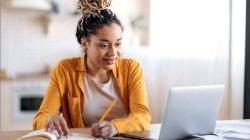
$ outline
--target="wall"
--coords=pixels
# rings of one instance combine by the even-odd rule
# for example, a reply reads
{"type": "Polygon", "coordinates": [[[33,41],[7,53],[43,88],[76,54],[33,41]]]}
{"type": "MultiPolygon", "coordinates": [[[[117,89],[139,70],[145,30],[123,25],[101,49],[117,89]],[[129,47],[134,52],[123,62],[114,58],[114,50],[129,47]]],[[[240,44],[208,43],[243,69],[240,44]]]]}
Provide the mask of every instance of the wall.
{"type": "Polygon", "coordinates": [[[64,57],[79,55],[81,51],[79,46],[76,41],[75,36],[75,27],[77,21],[77,17],[66,17],[54,16],[50,19],[48,27],[46,21],[42,18],[44,17],[44,13],[36,11],[12,10],[1,6],[1,68],[6,69],[9,76],[13,77],[19,74],[29,73],[36,72],[40,71],[44,69],[46,65],[53,66],[60,59],[64,57]],[[47,27],[49,31],[46,33],[47,27]]]}
{"type": "Polygon", "coordinates": [[[230,117],[232,119],[242,119],[243,117],[244,89],[244,79],[245,51],[245,47],[246,17],[246,0],[231,0],[232,7],[231,28],[231,41],[230,39],[231,46],[230,57],[231,55],[230,66],[230,75],[231,79],[230,80],[230,93],[231,97],[230,99],[231,103],[230,108],[231,108],[230,117]]]}
{"type": "MultiPolygon", "coordinates": [[[[19,74],[25,73],[38,72],[44,69],[46,65],[53,66],[62,58],[81,55],[81,50],[76,40],[75,35],[76,26],[79,16],[51,15],[50,14],[48,23],[45,18],[46,13],[40,11],[32,10],[13,9],[13,8],[8,6],[7,0],[0,0],[4,2],[1,5],[1,68],[6,69],[9,75],[14,77],[19,74]]],[[[148,23],[149,0],[142,0],[138,1],[130,0],[122,2],[114,0],[111,7],[121,20],[125,27],[124,47],[129,47],[133,45],[133,32],[131,29],[130,20],[141,14],[145,16],[145,22],[148,23]]],[[[141,44],[148,44],[148,31],[145,32],[141,38],[144,40],[141,44]]],[[[71,3],[72,8],[73,6],[72,1],[64,0],[63,3],[71,3]]]]}
{"type": "MultiPolygon", "coordinates": [[[[165,58],[169,62],[161,65],[169,68],[162,72],[168,73],[168,82],[162,84],[163,89],[167,89],[172,86],[182,86],[215,84],[223,84],[226,86],[226,90],[220,114],[220,119],[230,119],[230,95],[228,91],[230,90],[229,83],[229,63],[230,41],[230,0],[188,0],[190,1],[182,0],[163,0],[165,1],[157,0],[153,0],[151,3],[151,11],[150,15],[151,19],[150,33],[151,45],[160,52],[157,57],[165,58]]],[[[160,94],[159,101],[166,96],[167,92],[160,94]]]]}

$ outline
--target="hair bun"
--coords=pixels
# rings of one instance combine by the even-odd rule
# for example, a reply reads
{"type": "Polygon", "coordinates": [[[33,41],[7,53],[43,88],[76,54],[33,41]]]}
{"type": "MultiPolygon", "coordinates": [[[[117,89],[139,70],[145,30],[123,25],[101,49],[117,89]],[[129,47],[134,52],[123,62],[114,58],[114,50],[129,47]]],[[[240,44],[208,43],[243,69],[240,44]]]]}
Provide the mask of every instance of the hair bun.
{"type": "Polygon", "coordinates": [[[78,3],[78,9],[83,15],[87,15],[91,13],[94,13],[96,11],[108,8],[111,4],[111,1],[113,0],[79,0],[78,3]]]}

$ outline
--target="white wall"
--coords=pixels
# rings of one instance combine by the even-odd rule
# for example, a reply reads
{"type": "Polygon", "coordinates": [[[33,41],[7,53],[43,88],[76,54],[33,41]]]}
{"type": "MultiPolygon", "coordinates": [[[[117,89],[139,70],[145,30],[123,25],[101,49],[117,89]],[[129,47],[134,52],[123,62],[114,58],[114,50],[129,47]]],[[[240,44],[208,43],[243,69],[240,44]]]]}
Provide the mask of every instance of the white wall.
{"type": "Polygon", "coordinates": [[[140,45],[147,46],[149,45],[149,29],[150,27],[149,22],[150,18],[149,14],[150,10],[150,0],[129,0],[123,1],[117,0],[113,0],[112,3],[111,8],[118,16],[122,22],[122,23],[125,27],[123,41],[124,47],[129,47],[127,48],[136,47],[140,47],[140,45]],[[140,16],[141,14],[144,18],[143,25],[144,23],[146,28],[144,30],[132,29],[131,26],[131,20],[135,19],[136,17],[140,16]],[[136,42],[135,38],[138,37],[139,35],[139,42],[136,42]]]}
{"type": "MultiPolygon", "coordinates": [[[[243,113],[244,80],[244,69],[245,47],[246,2],[246,0],[188,0],[190,1],[182,0],[165,0],[164,2],[159,0],[151,1],[151,32],[150,36],[151,42],[151,46],[158,49],[163,54],[159,56],[167,56],[168,60],[174,56],[181,60],[175,65],[182,65],[181,59],[185,60],[195,57],[203,62],[203,59],[208,60],[206,63],[212,67],[213,71],[203,73],[209,77],[206,77],[205,83],[222,83],[226,84],[227,89],[221,111],[220,118],[223,119],[242,119],[243,113]],[[212,73],[210,77],[207,75],[212,73]]],[[[195,82],[197,84],[204,84],[201,79],[197,78],[195,82]]],[[[195,65],[197,72],[199,71],[199,66],[195,65]]],[[[185,83],[185,77],[182,77],[181,81],[185,83]]],[[[191,68],[187,67],[183,68],[188,70],[191,68]]],[[[190,63],[194,64],[191,60],[190,63]]],[[[192,72],[188,74],[192,75],[192,72]]]]}
{"type": "MultiPolygon", "coordinates": [[[[165,67],[161,72],[167,73],[162,80],[161,86],[167,89],[172,86],[182,86],[212,84],[224,84],[226,87],[226,91],[220,114],[220,119],[230,119],[229,96],[229,69],[228,71],[229,63],[230,31],[230,0],[163,0],[165,1],[157,0],[153,0],[151,3],[150,43],[152,48],[158,50],[156,57],[161,57],[161,61],[166,63],[162,63],[162,68],[165,67]]],[[[163,92],[161,89],[161,93],[157,93],[158,100],[163,101],[158,104],[161,109],[164,102],[162,98],[166,99],[165,97],[168,92],[163,92]]],[[[157,115],[155,118],[159,118],[157,115]]]]}
{"type": "Polygon", "coordinates": [[[79,55],[81,51],[79,46],[76,41],[75,34],[75,30],[77,19],[76,17],[53,17],[50,22],[48,27],[49,27],[48,33],[45,32],[46,28],[46,24],[42,22],[46,22],[41,19],[43,17],[43,13],[35,11],[12,10],[2,7],[1,8],[1,68],[6,69],[9,75],[12,76],[23,73],[28,73],[40,71],[44,69],[46,65],[54,65],[60,59],[68,56],[79,55]]]}
{"type": "MultiPolygon", "coordinates": [[[[1,0],[2,4],[1,5],[1,68],[6,69],[8,74],[11,76],[15,76],[19,74],[25,73],[38,72],[44,69],[46,65],[52,66],[56,64],[62,58],[74,56],[81,55],[81,50],[75,36],[76,26],[79,16],[66,16],[50,15],[50,22],[48,22],[48,27],[46,22],[43,18],[45,14],[44,12],[33,10],[29,10],[15,9],[12,7],[8,6],[8,0],[1,0]],[[48,30],[48,33],[45,31],[48,30]]],[[[119,17],[125,25],[124,44],[130,47],[133,43],[131,41],[133,33],[130,28],[130,20],[135,16],[139,14],[147,14],[149,6],[148,7],[149,1],[147,0],[142,0],[138,1],[130,0],[122,2],[114,0],[111,7],[114,11],[119,17]]],[[[69,3],[70,7],[74,8],[75,1],[73,2],[70,0],[63,0],[63,3],[69,3]]],[[[145,35],[144,38],[148,38],[148,35],[145,35]]],[[[148,20],[148,17],[145,18],[148,20]]]]}
{"type": "Polygon", "coordinates": [[[230,90],[230,99],[231,103],[230,108],[231,108],[230,117],[232,119],[242,119],[243,117],[244,89],[244,85],[245,55],[245,41],[246,21],[246,0],[231,0],[232,4],[232,8],[231,27],[231,54],[230,77],[231,77],[230,82],[231,87],[230,90]]]}

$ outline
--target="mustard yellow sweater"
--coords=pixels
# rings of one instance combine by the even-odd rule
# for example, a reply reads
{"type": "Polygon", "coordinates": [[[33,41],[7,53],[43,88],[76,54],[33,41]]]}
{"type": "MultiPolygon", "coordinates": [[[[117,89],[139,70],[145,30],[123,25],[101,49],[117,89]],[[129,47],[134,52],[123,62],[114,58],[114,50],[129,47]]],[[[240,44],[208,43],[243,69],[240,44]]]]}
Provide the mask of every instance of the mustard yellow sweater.
{"type": "MultiPolygon", "coordinates": [[[[84,79],[86,72],[86,61],[85,57],[77,57],[75,58],[67,59],[60,62],[54,70],[51,77],[50,83],[45,96],[39,110],[35,116],[33,120],[33,128],[36,129],[44,128],[47,122],[47,118],[52,115],[62,113],[66,121],[69,128],[80,128],[84,127],[83,120],[82,122],[84,116],[83,111],[84,97],[84,79]]],[[[111,121],[112,124],[114,124],[118,131],[118,133],[133,131],[137,131],[148,130],[150,126],[151,115],[148,102],[148,97],[144,79],[143,71],[138,62],[132,59],[124,58],[119,58],[115,64],[112,70],[113,74],[115,78],[123,100],[125,106],[129,113],[126,118],[117,118],[111,121]]]]}

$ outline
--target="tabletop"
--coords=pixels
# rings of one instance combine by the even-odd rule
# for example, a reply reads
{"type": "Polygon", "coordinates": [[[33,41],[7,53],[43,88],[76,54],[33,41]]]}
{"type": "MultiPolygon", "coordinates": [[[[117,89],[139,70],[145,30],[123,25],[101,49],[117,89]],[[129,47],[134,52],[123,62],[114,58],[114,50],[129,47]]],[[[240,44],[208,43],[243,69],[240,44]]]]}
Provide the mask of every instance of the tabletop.
{"type": "MultiPolygon", "coordinates": [[[[20,131],[2,131],[0,132],[0,136],[1,140],[16,140],[16,139],[25,135],[33,131],[31,130],[20,130],[22,131],[18,130],[20,131]]],[[[91,129],[89,128],[72,128],[71,127],[70,132],[73,133],[87,134],[91,135],[91,129]]],[[[48,138],[42,137],[34,137],[25,139],[26,140],[48,140],[48,138]]]]}
{"type": "MultiPolygon", "coordinates": [[[[235,135],[236,133],[239,138],[239,136],[244,137],[250,137],[250,120],[232,120],[228,121],[217,121],[216,123],[215,132],[217,132],[218,136],[213,135],[204,137],[204,139],[209,140],[217,140],[219,139],[222,140],[218,137],[221,133],[221,135],[233,133],[235,135]]],[[[33,131],[31,130],[24,130],[20,131],[0,131],[0,139],[3,140],[16,140],[16,139],[25,135],[33,131]]],[[[160,132],[161,124],[151,124],[150,133],[150,135],[156,138],[158,137],[160,132]]],[[[89,135],[90,137],[91,133],[91,129],[89,128],[71,128],[70,131],[72,133],[76,133],[89,135]]],[[[24,139],[27,140],[48,140],[48,138],[42,137],[32,137],[34,138],[24,139]]],[[[224,137],[223,140],[224,140],[228,139],[224,137]]]]}

